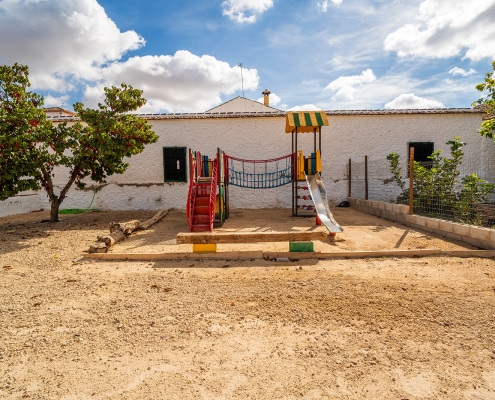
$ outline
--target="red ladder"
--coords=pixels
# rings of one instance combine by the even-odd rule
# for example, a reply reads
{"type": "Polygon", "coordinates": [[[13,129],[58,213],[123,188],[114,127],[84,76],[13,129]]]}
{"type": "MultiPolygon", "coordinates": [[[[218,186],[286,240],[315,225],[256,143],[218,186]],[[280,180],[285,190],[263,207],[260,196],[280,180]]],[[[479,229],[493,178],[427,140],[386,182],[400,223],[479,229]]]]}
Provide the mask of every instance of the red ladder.
{"type": "MultiPolygon", "coordinates": [[[[215,207],[217,186],[218,164],[216,157],[212,164],[212,170],[211,177],[206,177],[196,176],[197,169],[196,166],[196,158],[192,156],[191,163],[192,167],[191,170],[190,183],[187,206],[187,217],[189,228],[189,232],[198,232],[213,231],[213,224],[215,217],[215,207]]],[[[200,154],[198,159],[201,160],[200,154]]]]}

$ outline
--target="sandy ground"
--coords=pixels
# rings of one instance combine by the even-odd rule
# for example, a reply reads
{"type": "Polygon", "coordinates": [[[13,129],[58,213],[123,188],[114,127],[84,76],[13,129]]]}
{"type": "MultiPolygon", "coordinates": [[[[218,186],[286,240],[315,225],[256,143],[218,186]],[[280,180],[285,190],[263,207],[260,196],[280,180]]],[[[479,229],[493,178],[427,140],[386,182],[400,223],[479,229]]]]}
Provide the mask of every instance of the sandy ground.
{"type": "MultiPolygon", "coordinates": [[[[458,242],[446,241],[441,237],[413,229],[349,208],[334,208],[333,213],[335,218],[344,228],[344,232],[324,242],[320,241],[315,241],[315,251],[326,252],[348,250],[416,249],[433,248],[439,248],[447,250],[462,249],[474,247],[458,242]]],[[[279,209],[273,210],[232,210],[229,218],[221,228],[215,229],[217,231],[292,231],[325,230],[323,226],[319,227],[315,226],[315,218],[292,217],[290,210],[279,209]]],[[[188,228],[184,212],[175,211],[166,216],[167,222],[159,224],[152,228],[152,232],[139,232],[124,242],[114,247],[111,251],[120,253],[187,252],[192,250],[192,245],[176,245],[175,240],[177,232],[187,232],[188,228]]],[[[287,242],[280,243],[218,244],[218,251],[252,251],[256,250],[273,251],[289,251],[287,242]]]]}
{"type": "MultiPolygon", "coordinates": [[[[10,399],[340,399],[495,399],[495,262],[490,259],[431,257],[315,261],[279,263],[260,260],[231,262],[74,262],[97,236],[107,231],[109,222],[152,217],[153,212],[114,212],[64,216],[59,224],[41,223],[48,214],[41,212],[0,219],[0,399],[10,399]]],[[[335,209],[335,217],[346,229],[335,241],[316,242],[316,251],[340,250],[429,248],[460,249],[462,245],[349,209],[335,209]]],[[[187,230],[183,213],[175,210],[149,231],[138,233],[114,248],[117,252],[185,251],[173,243],[177,232],[187,230]]],[[[286,210],[236,210],[222,229],[267,230],[312,229],[313,219],[292,219],[286,210]]],[[[287,250],[287,244],[247,245],[269,250],[287,250]]]]}

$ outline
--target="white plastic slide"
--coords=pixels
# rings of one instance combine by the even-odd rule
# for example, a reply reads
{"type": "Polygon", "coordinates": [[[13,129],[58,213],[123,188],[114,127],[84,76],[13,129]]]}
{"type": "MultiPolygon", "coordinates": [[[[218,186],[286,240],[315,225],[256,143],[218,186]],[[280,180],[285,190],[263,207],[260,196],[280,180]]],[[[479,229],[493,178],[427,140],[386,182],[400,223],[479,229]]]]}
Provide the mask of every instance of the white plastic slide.
{"type": "Polygon", "coordinates": [[[321,221],[329,231],[331,233],[338,233],[343,232],[343,229],[337,222],[334,218],[329,208],[326,190],[323,184],[320,174],[316,173],[315,175],[306,175],[306,179],[310,193],[312,199],[314,203],[316,211],[321,221]]]}

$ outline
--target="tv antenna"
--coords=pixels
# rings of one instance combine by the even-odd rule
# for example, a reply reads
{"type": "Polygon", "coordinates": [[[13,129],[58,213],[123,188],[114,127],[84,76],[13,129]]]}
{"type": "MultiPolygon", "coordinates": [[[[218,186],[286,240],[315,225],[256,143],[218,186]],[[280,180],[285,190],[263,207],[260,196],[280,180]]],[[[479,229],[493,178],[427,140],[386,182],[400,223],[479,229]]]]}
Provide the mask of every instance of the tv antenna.
{"type": "Polygon", "coordinates": [[[244,97],[243,80],[243,63],[238,63],[239,68],[240,66],[241,72],[241,82],[242,94],[243,99],[244,97]]]}

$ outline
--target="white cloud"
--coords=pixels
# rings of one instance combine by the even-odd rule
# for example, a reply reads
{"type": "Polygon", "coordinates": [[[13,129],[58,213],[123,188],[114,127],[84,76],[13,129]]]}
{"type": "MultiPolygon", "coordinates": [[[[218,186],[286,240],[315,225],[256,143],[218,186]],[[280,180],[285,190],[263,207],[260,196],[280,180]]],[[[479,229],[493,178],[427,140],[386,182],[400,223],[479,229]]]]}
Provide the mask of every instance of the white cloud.
{"type": "MultiPolygon", "coordinates": [[[[269,98],[269,102],[270,106],[274,106],[280,103],[281,99],[279,96],[274,93],[270,93],[269,98]]],[[[258,100],[257,101],[263,104],[264,102],[264,98],[258,98],[258,100]]]]}
{"type": "Polygon", "coordinates": [[[286,111],[317,111],[322,110],[322,108],[314,105],[315,104],[304,104],[306,105],[299,106],[295,106],[291,108],[290,108],[286,111]]]}
{"type": "Polygon", "coordinates": [[[385,104],[385,109],[417,109],[440,108],[446,107],[440,102],[435,100],[431,100],[416,96],[412,93],[407,94],[402,94],[391,101],[385,104]]]}
{"type": "Polygon", "coordinates": [[[144,45],[144,39],[133,31],[121,32],[96,0],[52,0],[48,1],[28,0],[1,0],[0,6],[0,63],[5,64],[22,63],[30,66],[31,82],[34,88],[49,89],[62,92],[73,89],[72,80],[91,80],[100,78],[100,67],[106,63],[120,59],[126,52],[137,49],[144,45]]]}
{"type": "Polygon", "coordinates": [[[59,97],[55,97],[51,95],[46,95],[48,96],[44,96],[44,107],[56,107],[67,108],[68,104],[67,103],[69,99],[68,95],[61,96],[59,97]]]}
{"type": "MultiPolygon", "coordinates": [[[[320,12],[327,12],[329,4],[329,1],[327,0],[324,1],[320,3],[317,3],[317,7],[320,12]]],[[[339,5],[341,4],[343,0],[331,0],[332,3],[338,6],[339,5]]]]}
{"type": "Polygon", "coordinates": [[[336,92],[334,96],[336,98],[340,98],[347,99],[351,100],[355,98],[358,91],[357,87],[361,86],[372,82],[376,80],[376,77],[371,69],[367,69],[359,75],[349,76],[342,76],[333,81],[326,86],[324,90],[330,90],[336,92]]]}
{"type": "Polygon", "coordinates": [[[472,68],[467,71],[463,69],[458,67],[455,67],[448,71],[450,73],[455,76],[456,75],[468,76],[473,74],[477,72],[473,69],[472,68]]]}
{"type": "MultiPolygon", "coordinates": [[[[221,94],[232,94],[241,87],[240,69],[236,66],[232,67],[227,63],[208,55],[198,56],[182,49],[173,55],[131,57],[127,61],[113,63],[101,70],[105,85],[119,85],[122,81],[144,91],[144,97],[150,100],[140,112],[175,111],[204,111],[221,102],[221,94]]],[[[103,97],[103,84],[87,86],[85,93],[84,105],[95,106],[103,97]]],[[[243,68],[244,89],[249,90],[256,89],[258,85],[258,77],[257,70],[243,68]]]]}
{"type": "Polygon", "coordinates": [[[222,14],[239,23],[252,23],[256,22],[256,17],[266,11],[273,6],[273,0],[225,0],[222,4],[223,9],[222,14]]]}
{"type": "Polygon", "coordinates": [[[321,3],[317,3],[317,7],[320,12],[326,12],[328,8],[328,1],[324,1],[321,3]]]}
{"type": "Polygon", "coordinates": [[[444,58],[461,55],[477,62],[484,57],[495,58],[495,6],[495,0],[486,0],[474,2],[463,0],[426,0],[421,3],[417,17],[418,22],[407,24],[388,35],[384,42],[384,50],[397,52],[399,56],[415,55],[433,58],[444,58]]]}
{"type": "MultiPolygon", "coordinates": [[[[242,87],[240,69],[209,55],[198,56],[186,51],[179,51],[172,55],[131,57],[126,61],[121,61],[124,54],[145,45],[145,40],[133,31],[121,32],[96,0],[52,0],[48,1],[32,0],[0,0],[0,64],[22,63],[30,66],[30,79],[34,89],[45,89],[57,94],[46,96],[46,104],[59,106],[62,100],[68,100],[67,96],[56,96],[85,87],[83,102],[92,107],[103,100],[103,86],[118,85],[124,82],[143,90],[148,102],[140,111],[146,112],[170,111],[204,111],[221,102],[221,95],[230,94],[242,87]]],[[[256,69],[243,69],[244,89],[257,89],[258,77],[256,69]]]]}

